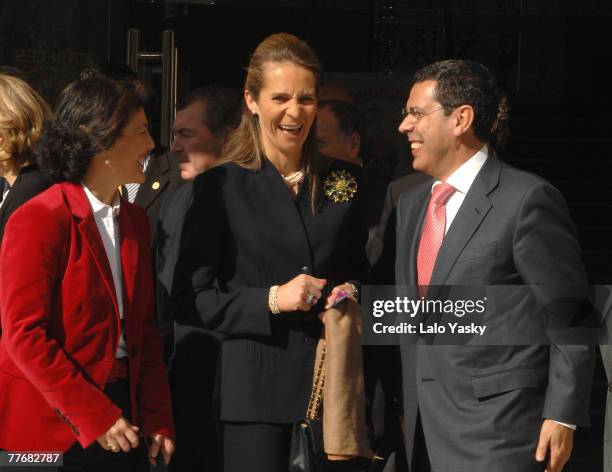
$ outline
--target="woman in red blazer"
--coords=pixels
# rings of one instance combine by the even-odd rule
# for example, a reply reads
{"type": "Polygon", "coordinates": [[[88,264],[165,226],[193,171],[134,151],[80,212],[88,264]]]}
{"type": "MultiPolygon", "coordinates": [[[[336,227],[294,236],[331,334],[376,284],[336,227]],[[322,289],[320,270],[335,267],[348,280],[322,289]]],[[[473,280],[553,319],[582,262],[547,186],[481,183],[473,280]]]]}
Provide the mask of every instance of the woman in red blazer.
{"type": "Polygon", "coordinates": [[[147,220],[143,211],[118,196],[117,189],[122,184],[145,181],[141,163],[153,146],[143,109],[144,97],[135,81],[116,81],[100,75],[90,75],[70,84],[60,95],[55,119],[47,124],[36,146],[40,168],[57,183],[18,209],[8,222],[0,252],[0,309],[3,335],[0,341],[0,449],[11,451],[64,451],[64,470],[128,471],[143,438],[149,443],[150,461],[161,452],[167,464],[174,449],[170,401],[159,334],[154,321],[154,302],[147,220]]]}

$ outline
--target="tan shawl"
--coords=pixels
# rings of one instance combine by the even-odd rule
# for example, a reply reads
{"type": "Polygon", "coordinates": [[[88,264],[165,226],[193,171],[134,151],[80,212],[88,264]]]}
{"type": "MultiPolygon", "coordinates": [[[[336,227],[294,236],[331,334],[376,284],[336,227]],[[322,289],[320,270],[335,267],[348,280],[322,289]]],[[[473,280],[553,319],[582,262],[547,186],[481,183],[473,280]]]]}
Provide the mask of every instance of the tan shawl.
{"type": "Polygon", "coordinates": [[[325,328],[317,347],[317,354],[315,362],[315,376],[322,352],[323,342],[325,343],[325,375],[323,395],[323,425],[324,451],[330,456],[357,456],[370,458],[373,456],[368,440],[365,417],[365,395],[361,339],[361,307],[355,302],[347,298],[347,302],[326,311],[323,316],[325,328]]]}

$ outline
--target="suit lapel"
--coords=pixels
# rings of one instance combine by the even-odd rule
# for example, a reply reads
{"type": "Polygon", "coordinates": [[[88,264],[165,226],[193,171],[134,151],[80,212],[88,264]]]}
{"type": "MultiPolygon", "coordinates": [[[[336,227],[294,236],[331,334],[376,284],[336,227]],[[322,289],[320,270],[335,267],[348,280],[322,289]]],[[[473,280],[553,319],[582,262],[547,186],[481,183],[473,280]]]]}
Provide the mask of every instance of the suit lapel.
{"type": "MultiPolygon", "coordinates": [[[[283,215],[284,221],[283,227],[287,234],[287,240],[297,242],[299,248],[298,259],[302,261],[309,261],[309,267],[313,268],[314,260],[308,235],[306,230],[306,226],[299,208],[300,202],[307,195],[299,194],[295,200],[286,186],[281,175],[271,163],[265,158],[262,164],[261,173],[265,187],[264,192],[271,196],[274,206],[279,208],[279,214],[283,215]]],[[[306,192],[309,194],[310,183],[307,176],[302,186],[301,192],[306,192]]],[[[273,211],[269,207],[266,212],[273,211]]]]}
{"type": "Polygon", "coordinates": [[[129,304],[134,298],[134,293],[136,286],[136,280],[139,252],[139,248],[137,238],[137,231],[133,224],[134,219],[130,217],[130,210],[128,204],[122,201],[123,205],[119,213],[121,260],[123,278],[122,282],[123,292],[126,296],[123,297],[124,310],[124,314],[128,314],[129,304]]]}
{"type": "Polygon", "coordinates": [[[106,252],[96,223],[89,202],[82,186],[71,183],[62,183],[62,191],[66,198],[66,203],[74,217],[78,220],[77,229],[81,234],[99,272],[102,280],[112,300],[117,318],[119,318],[119,314],[116,294],[110,266],[106,252]]]}
{"type": "Polygon", "coordinates": [[[146,179],[144,183],[140,185],[134,201],[145,210],[149,208],[158,197],[162,194],[164,189],[169,184],[170,170],[167,153],[159,156],[151,156],[146,173],[146,179]]]}
{"type": "MultiPolygon", "coordinates": [[[[3,202],[2,207],[0,207],[0,221],[2,221],[7,210],[11,205],[11,203],[16,197],[15,189],[19,187],[23,180],[25,175],[29,172],[34,169],[33,166],[29,166],[22,169],[19,173],[6,197],[6,198],[3,202]]],[[[0,182],[0,194],[4,189],[3,182],[0,182]]]]}
{"type": "MultiPolygon", "coordinates": [[[[493,205],[488,195],[498,185],[501,166],[499,161],[494,156],[489,156],[483,167],[472,184],[442,243],[435,264],[431,279],[431,286],[439,286],[444,284],[459,255],[482,222],[493,205]]],[[[436,296],[429,291],[427,295],[436,296]]],[[[438,289],[432,288],[434,292],[438,289]]]]}

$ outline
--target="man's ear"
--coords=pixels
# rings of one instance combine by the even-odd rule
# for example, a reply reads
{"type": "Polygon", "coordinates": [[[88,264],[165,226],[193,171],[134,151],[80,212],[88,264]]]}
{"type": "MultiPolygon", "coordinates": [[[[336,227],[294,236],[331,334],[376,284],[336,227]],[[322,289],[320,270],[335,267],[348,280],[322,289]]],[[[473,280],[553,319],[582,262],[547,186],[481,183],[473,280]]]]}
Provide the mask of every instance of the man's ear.
{"type": "Polygon", "coordinates": [[[474,111],[471,105],[461,105],[454,110],[453,114],[455,118],[454,132],[456,136],[460,136],[465,134],[472,127],[474,119],[474,111]]]}
{"type": "Polygon", "coordinates": [[[251,113],[255,115],[258,114],[259,110],[257,103],[255,99],[248,90],[245,89],[244,92],[245,104],[246,102],[247,106],[251,112],[251,113]]]}
{"type": "Polygon", "coordinates": [[[349,137],[349,141],[350,157],[352,160],[356,160],[359,155],[361,138],[359,133],[355,132],[349,137]]]}

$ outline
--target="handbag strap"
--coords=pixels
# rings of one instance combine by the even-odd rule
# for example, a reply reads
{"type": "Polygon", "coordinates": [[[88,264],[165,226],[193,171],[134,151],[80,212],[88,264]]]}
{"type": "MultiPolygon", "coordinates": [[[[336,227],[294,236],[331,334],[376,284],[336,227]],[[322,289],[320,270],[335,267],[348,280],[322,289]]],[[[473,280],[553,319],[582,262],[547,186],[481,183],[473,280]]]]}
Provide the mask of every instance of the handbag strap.
{"type": "Polygon", "coordinates": [[[313,420],[317,418],[321,406],[323,395],[323,389],[326,371],[325,366],[326,347],[325,340],[322,340],[322,347],[320,360],[317,369],[314,380],[311,394],[307,409],[306,418],[309,420],[313,420]]]}

